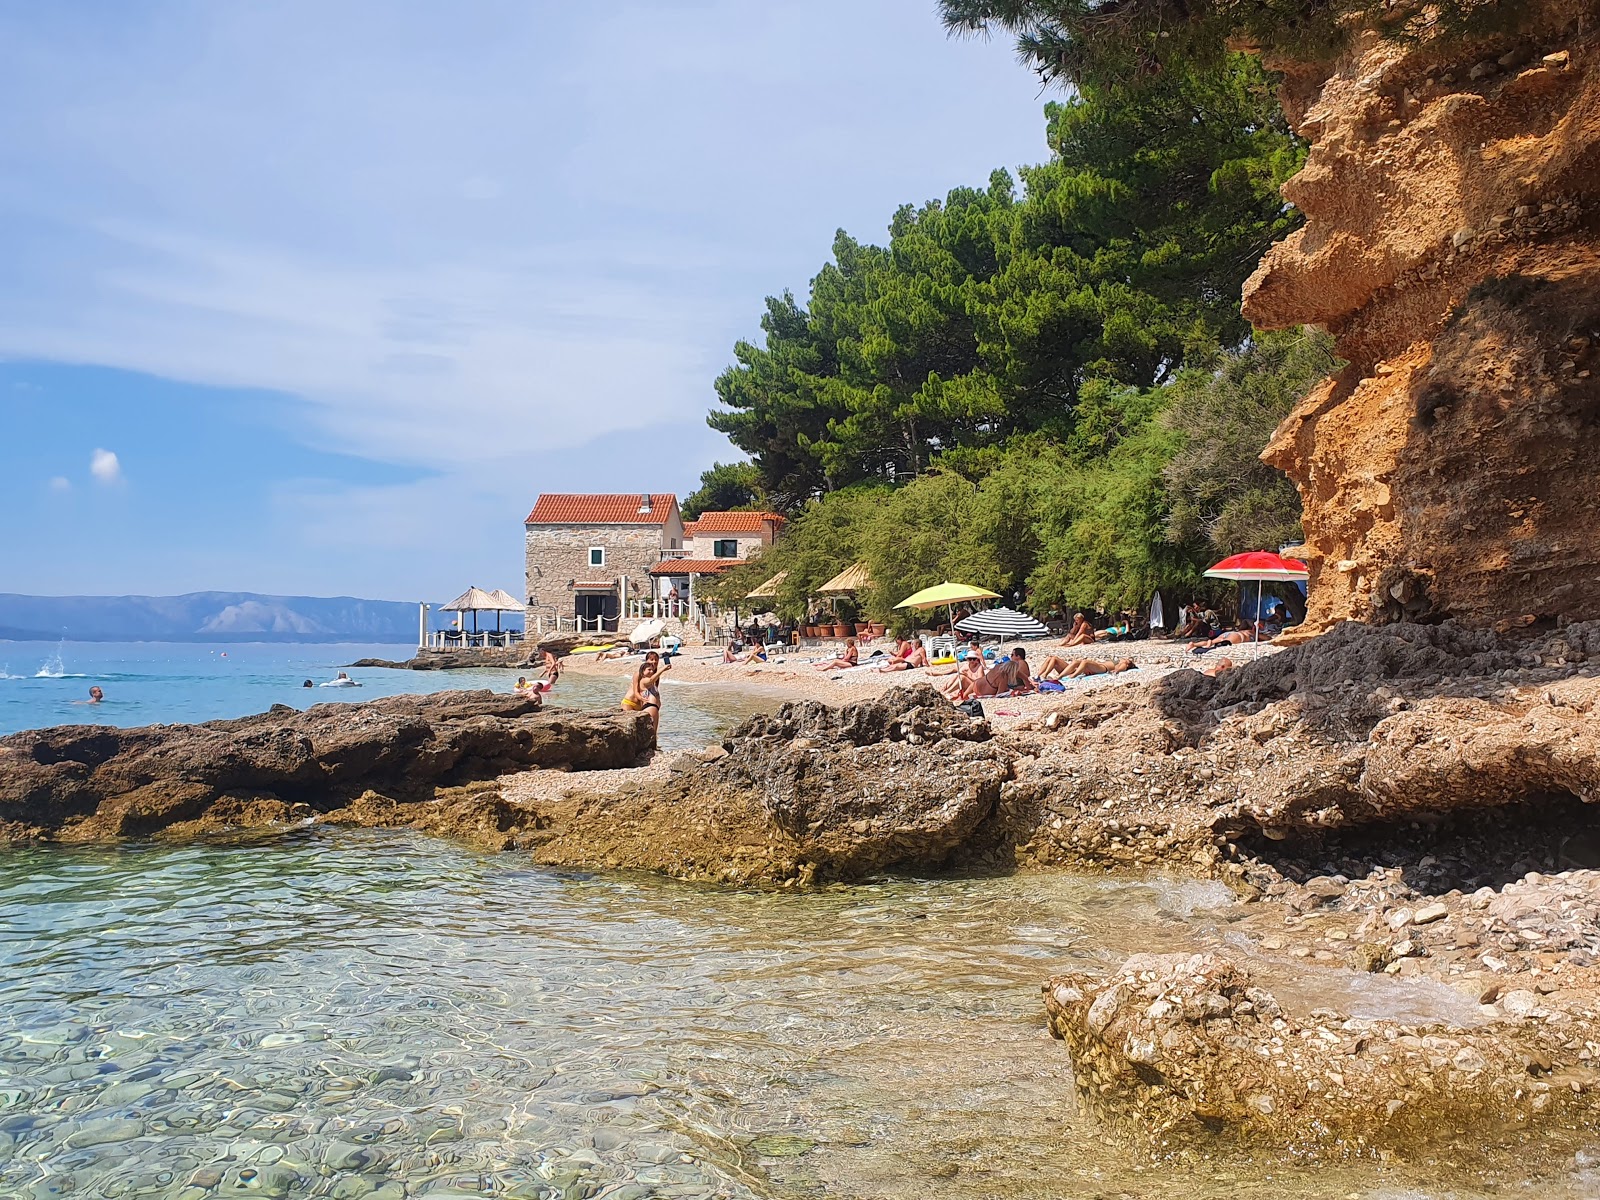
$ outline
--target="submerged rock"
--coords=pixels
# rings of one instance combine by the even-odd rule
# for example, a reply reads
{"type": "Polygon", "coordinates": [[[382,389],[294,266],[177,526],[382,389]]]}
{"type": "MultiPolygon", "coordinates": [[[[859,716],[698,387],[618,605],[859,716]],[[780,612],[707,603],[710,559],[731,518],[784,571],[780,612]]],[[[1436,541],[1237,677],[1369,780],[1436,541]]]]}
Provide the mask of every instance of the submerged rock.
{"type": "Polygon", "coordinates": [[[1134,955],[1107,980],[1077,974],[1056,976],[1043,986],[1050,1031],[1072,1051],[1077,1095],[1091,1110],[1136,1140],[1151,1145],[1220,1136],[1296,1147],[1300,1153],[1361,1152],[1458,1138],[1470,1128],[1492,1129],[1499,1135],[1534,1116],[1593,1107],[1584,1094],[1600,1076],[1577,1058],[1572,1032],[1523,1022],[1473,1028],[1348,1019],[1323,1008],[1304,1018],[1292,1015],[1245,968],[1217,954],[1134,955]]]}

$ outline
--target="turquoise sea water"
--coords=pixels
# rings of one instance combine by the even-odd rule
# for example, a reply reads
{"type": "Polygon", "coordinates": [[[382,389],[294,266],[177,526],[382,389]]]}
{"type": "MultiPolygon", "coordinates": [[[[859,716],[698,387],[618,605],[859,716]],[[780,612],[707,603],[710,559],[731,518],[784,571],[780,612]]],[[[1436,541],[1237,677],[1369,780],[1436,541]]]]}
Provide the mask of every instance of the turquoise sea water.
{"type": "Polygon", "coordinates": [[[1595,1194],[1593,1172],[1573,1169],[1575,1146],[1540,1143],[1508,1171],[1484,1171],[1448,1152],[1414,1162],[1297,1164],[1293,1155],[1142,1161],[1117,1151],[1074,1106],[1069,1058],[1044,1030],[1038,986],[1055,969],[1111,963],[1131,951],[1214,947],[1225,938],[1233,900],[1219,884],[1029,875],[1003,879],[889,880],[801,895],[701,889],[652,878],[541,871],[516,854],[481,854],[401,830],[304,830],[280,837],[187,845],[20,850],[0,855],[0,1197],[46,1198],[535,1200],[866,1198],[953,1200],[1186,1197],[1195,1200],[1410,1200],[1525,1195],[1566,1199],[1595,1194]]]}
{"type": "MultiPolygon", "coordinates": [[[[293,645],[257,643],[217,646],[182,643],[49,643],[0,641],[0,734],[53,725],[87,723],[127,726],[174,722],[196,722],[263,712],[276,703],[303,709],[317,703],[344,703],[390,695],[460,689],[511,690],[519,672],[502,669],[421,672],[344,666],[360,658],[404,659],[415,653],[410,646],[349,644],[293,645]],[[343,669],[363,686],[359,688],[303,687],[306,679],[319,686],[343,669]],[[91,686],[101,686],[106,700],[97,706],[83,703],[91,686]]],[[[661,738],[664,748],[703,745],[729,724],[770,703],[745,694],[685,685],[666,688],[661,738]]],[[[569,672],[546,702],[577,708],[614,708],[626,687],[621,679],[579,676],[569,672]]]]}
{"type": "MultiPolygon", "coordinates": [[[[1134,952],[1229,946],[1233,899],[1220,884],[1037,875],[975,879],[889,879],[801,895],[703,889],[658,878],[539,870],[518,853],[484,854],[407,831],[303,829],[194,843],[0,849],[0,1199],[476,1200],[824,1200],[952,1200],[1185,1197],[1195,1200],[1470,1200],[1510,1194],[1567,1200],[1600,1194],[1600,1153],[1577,1131],[1509,1149],[1488,1166],[1451,1148],[1410,1161],[1317,1164],[1220,1150],[1201,1159],[1141,1160],[1120,1150],[1075,1108],[1069,1056],[1044,1031],[1039,984],[1061,968],[1107,966],[1134,952]]],[[[403,647],[176,646],[0,644],[0,728],[92,719],[127,724],[240,715],[278,703],[334,702],[444,687],[510,688],[514,672],[424,673],[356,669],[362,690],[300,689],[358,656],[396,657],[403,647]],[[104,707],[73,705],[94,681],[108,691],[104,707]]],[[[666,691],[663,743],[700,744],[767,700],[683,685],[666,691]]],[[[1336,995],[1337,983],[1300,968],[1270,986],[1344,1004],[1352,1013],[1424,1019],[1438,998],[1398,994],[1388,977],[1360,977],[1384,993],[1336,995]]],[[[567,675],[556,696],[574,706],[614,706],[622,681],[567,675]]]]}

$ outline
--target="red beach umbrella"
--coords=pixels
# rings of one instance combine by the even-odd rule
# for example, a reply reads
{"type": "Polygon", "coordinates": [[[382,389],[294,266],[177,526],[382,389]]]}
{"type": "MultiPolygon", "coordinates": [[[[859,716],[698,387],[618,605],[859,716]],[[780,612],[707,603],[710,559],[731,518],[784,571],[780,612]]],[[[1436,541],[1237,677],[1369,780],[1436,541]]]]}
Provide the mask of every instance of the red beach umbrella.
{"type": "Polygon", "coordinates": [[[1308,579],[1309,572],[1306,563],[1272,552],[1252,551],[1229,556],[1204,572],[1205,577],[1258,582],[1258,602],[1254,629],[1255,641],[1259,643],[1260,611],[1264,581],[1298,581],[1308,579]]]}

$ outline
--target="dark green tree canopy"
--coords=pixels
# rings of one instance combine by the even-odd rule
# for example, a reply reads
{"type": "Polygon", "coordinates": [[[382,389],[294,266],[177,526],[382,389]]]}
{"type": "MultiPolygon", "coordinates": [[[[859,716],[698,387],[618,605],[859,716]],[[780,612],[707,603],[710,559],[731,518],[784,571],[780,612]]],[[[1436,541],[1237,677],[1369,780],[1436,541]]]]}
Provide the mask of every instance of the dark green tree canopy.
{"type": "MultiPolygon", "coordinates": [[[[1016,36],[1019,58],[1048,82],[1070,84],[1082,90],[1136,86],[1177,73],[1216,67],[1229,55],[1229,47],[1247,44],[1308,61],[1330,60],[1363,30],[1375,30],[1389,38],[1415,40],[1437,35],[1468,38],[1514,29],[1526,11],[1524,0],[938,0],[943,20],[952,33],[977,33],[1000,29],[1016,36]]],[[[1571,0],[1574,11],[1595,8],[1593,0],[1571,0]]]]}
{"type": "Polygon", "coordinates": [[[767,508],[759,474],[753,464],[746,462],[728,464],[716,463],[701,475],[699,488],[685,498],[680,506],[682,518],[686,521],[694,520],[707,510],[717,512],[767,508]]]}
{"type": "Polygon", "coordinates": [[[1051,104],[1046,111],[1051,160],[1013,176],[997,169],[985,188],[955,189],[943,200],[897,211],[885,247],[862,244],[841,231],[803,306],[790,293],[767,299],[762,344],[740,343],[715,388],[721,406],[708,420],[750,457],[769,502],[790,511],[816,496],[858,483],[903,483],[946,454],[979,451],[1032,432],[1070,438],[1085,387],[1096,381],[1147,389],[1245,339],[1249,330],[1238,315],[1238,293],[1261,253],[1298,222],[1277,191],[1299,163],[1302,151],[1283,123],[1268,74],[1251,58],[1233,55],[1218,74],[1172,74],[1136,101],[1110,95],[1051,104]]]}

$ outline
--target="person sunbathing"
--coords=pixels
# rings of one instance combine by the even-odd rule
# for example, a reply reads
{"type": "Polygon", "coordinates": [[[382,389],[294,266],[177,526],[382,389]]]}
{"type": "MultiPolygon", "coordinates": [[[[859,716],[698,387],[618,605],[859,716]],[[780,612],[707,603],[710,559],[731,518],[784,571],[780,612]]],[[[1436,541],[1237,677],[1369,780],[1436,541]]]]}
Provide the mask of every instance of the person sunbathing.
{"type": "Polygon", "coordinates": [[[984,679],[987,668],[980,653],[970,653],[963,661],[953,677],[936,685],[944,695],[954,703],[958,703],[976,698],[982,693],[978,690],[984,679]]]}
{"type": "Polygon", "coordinates": [[[1062,644],[1063,648],[1092,644],[1095,639],[1095,631],[1083,612],[1076,612],[1074,616],[1072,626],[1062,644]]]}
{"type": "Polygon", "coordinates": [[[814,664],[814,668],[818,670],[837,670],[850,668],[857,665],[859,658],[859,652],[856,640],[852,638],[847,638],[844,644],[841,654],[831,661],[814,664]]]}
{"type": "Polygon", "coordinates": [[[764,644],[759,643],[752,647],[750,652],[742,661],[749,666],[749,664],[764,663],[768,661],[767,649],[764,644]]]}
{"type": "Polygon", "coordinates": [[[1020,695],[1036,691],[1036,686],[1029,673],[1025,649],[1018,647],[1011,652],[1010,657],[985,672],[979,684],[977,696],[1020,695]]]}
{"type": "Polygon", "coordinates": [[[1108,662],[1094,659],[1082,658],[1068,665],[1062,677],[1067,678],[1081,678],[1092,675],[1120,673],[1137,668],[1132,659],[1124,658],[1108,662]]]}
{"type": "Polygon", "coordinates": [[[1199,672],[1202,674],[1214,678],[1227,671],[1234,669],[1236,664],[1230,659],[1225,657],[1215,661],[1199,672]]]}
{"type": "Polygon", "coordinates": [[[1036,676],[1037,680],[1051,680],[1058,679],[1073,663],[1082,660],[1073,659],[1063,655],[1050,654],[1041,662],[1036,676]]]}
{"type": "Polygon", "coordinates": [[[1240,628],[1219,635],[1209,640],[1196,643],[1190,646],[1190,652],[1198,654],[1222,646],[1248,643],[1252,637],[1252,631],[1247,628],[1240,628]]]}
{"type": "MultiPolygon", "coordinates": [[[[968,660],[976,659],[979,665],[983,665],[983,655],[979,641],[975,638],[969,644],[962,660],[963,664],[968,660]]],[[[944,676],[951,676],[959,673],[960,665],[949,665],[930,669],[928,673],[929,677],[944,676]]]]}
{"type": "Polygon", "coordinates": [[[877,668],[882,673],[906,670],[916,667],[926,667],[928,663],[927,653],[922,645],[903,639],[884,663],[877,668]]]}

